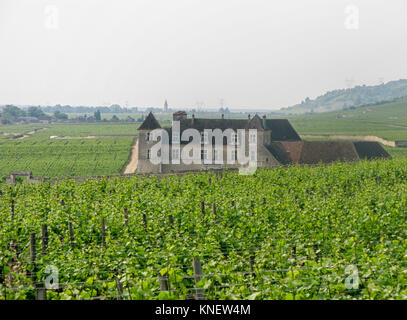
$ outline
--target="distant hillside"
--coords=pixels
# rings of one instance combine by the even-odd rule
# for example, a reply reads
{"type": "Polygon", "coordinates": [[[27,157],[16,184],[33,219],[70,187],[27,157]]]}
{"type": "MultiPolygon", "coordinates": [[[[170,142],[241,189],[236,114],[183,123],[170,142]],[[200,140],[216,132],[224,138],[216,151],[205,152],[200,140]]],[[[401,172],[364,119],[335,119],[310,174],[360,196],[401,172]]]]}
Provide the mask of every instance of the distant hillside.
{"type": "Polygon", "coordinates": [[[362,106],[350,109],[321,113],[312,113],[297,115],[286,115],[298,133],[304,135],[374,135],[389,140],[407,140],[407,98],[399,99],[393,102],[362,106]]]}
{"type": "Polygon", "coordinates": [[[382,85],[372,86],[357,86],[353,88],[330,91],[323,95],[318,97],[314,100],[307,98],[299,104],[286,108],[282,108],[280,111],[284,113],[298,114],[307,113],[316,113],[339,110],[347,109],[359,106],[384,102],[393,100],[399,98],[407,97],[407,79],[402,79],[404,80],[392,81],[382,85]]]}

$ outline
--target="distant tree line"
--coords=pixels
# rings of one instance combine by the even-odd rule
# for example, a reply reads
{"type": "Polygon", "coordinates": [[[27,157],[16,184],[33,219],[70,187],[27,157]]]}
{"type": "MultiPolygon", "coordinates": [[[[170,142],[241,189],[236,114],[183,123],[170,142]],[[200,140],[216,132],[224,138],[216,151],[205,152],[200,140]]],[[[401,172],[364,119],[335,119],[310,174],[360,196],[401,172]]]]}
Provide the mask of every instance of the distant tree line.
{"type": "Polygon", "coordinates": [[[45,112],[50,113],[54,113],[55,111],[59,111],[65,113],[93,113],[98,110],[102,113],[137,113],[139,112],[137,107],[131,108],[122,107],[118,104],[114,104],[109,107],[103,106],[98,106],[94,107],[88,106],[78,106],[62,105],[58,104],[54,106],[42,106],[41,109],[45,112]]]}

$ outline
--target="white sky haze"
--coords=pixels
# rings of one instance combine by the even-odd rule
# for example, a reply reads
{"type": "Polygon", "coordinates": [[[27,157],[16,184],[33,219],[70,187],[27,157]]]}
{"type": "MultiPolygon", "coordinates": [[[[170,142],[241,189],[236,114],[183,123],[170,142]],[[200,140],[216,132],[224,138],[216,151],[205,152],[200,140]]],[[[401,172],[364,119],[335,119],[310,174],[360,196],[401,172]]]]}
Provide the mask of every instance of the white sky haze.
{"type": "Polygon", "coordinates": [[[290,0],[282,1],[260,0],[11,0],[0,0],[0,104],[53,105],[57,104],[86,105],[109,105],[115,103],[125,106],[162,106],[166,98],[171,108],[192,108],[202,102],[207,107],[219,107],[221,98],[228,108],[276,109],[298,103],[308,96],[313,98],[330,90],[361,84],[378,84],[379,80],[389,81],[407,77],[407,43],[405,39],[407,30],[407,2],[403,0],[290,0]],[[359,22],[357,27],[348,26],[350,13],[345,10],[351,4],[359,10],[359,22]]]}

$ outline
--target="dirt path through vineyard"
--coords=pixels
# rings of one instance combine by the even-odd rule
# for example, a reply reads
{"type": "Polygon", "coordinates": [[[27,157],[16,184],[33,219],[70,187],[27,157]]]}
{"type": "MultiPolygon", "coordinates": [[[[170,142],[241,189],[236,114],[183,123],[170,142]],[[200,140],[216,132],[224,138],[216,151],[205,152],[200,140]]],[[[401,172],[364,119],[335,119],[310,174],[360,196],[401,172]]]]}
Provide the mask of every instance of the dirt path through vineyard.
{"type": "Polygon", "coordinates": [[[132,150],[131,159],[129,163],[126,167],[124,173],[125,174],[130,174],[135,172],[137,168],[138,158],[137,148],[138,146],[138,139],[135,144],[132,146],[132,150]]]}
{"type": "Polygon", "coordinates": [[[311,135],[305,134],[307,135],[300,135],[301,138],[318,138],[339,139],[345,139],[365,141],[369,141],[378,142],[386,146],[395,147],[395,141],[388,140],[375,136],[362,136],[342,135],[311,135]]]}

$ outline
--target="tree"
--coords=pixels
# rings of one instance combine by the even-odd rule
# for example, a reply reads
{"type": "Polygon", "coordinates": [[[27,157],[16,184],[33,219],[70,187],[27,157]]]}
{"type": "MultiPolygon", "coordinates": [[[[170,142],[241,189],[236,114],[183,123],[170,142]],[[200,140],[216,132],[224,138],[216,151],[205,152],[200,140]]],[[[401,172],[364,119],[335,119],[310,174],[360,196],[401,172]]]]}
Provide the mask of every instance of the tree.
{"type": "Polygon", "coordinates": [[[68,119],[68,115],[65,113],[63,113],[58,110],[54,112],[54,117],[57,119],[66,120],[68,119]]]}
{"type": "Polygon", "coordinates": [[[96,121],[101,121],[101,113],[99,109],[95,112],[94,113],[94,117],[96,121]]]}
{"type": "Polygon", "coordinates": [[[15,106],[11,105],[6,105],[3,110],[3,113],[2,113],[4,117],[22,117],[26,116],[26,112],[23,110],[15,106]]]}
{"type": "Polygon", "coordinates": [[[113,121],[119,121],[119,118],[115,115],[113,115],[111,119],[113,121]]]}
{"type": "Polygon", "coordinates": [[[45,113],[38,107],[29,107],[27,112],[28,116],[33,117],[35,117],[39,119],[47,117],[45,113]]]}

